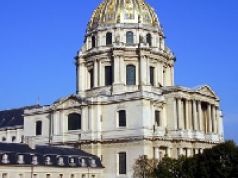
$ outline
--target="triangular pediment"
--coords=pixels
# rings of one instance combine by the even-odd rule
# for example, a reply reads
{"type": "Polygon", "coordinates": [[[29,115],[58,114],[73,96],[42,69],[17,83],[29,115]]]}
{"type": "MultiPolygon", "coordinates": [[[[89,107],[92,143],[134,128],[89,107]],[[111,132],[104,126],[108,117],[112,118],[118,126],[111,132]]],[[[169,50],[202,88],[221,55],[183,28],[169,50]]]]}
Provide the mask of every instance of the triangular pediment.
{"type": "Polygon", "coordinates": [[[218,98],[214,91],[212,90],[210,86],[206,85],[204,86],[202,86],[196,89],[196,91],[204,95],[216,98],[218,98]]]}
{"type": "Polygon", "coordinates": [[[54,105],[53,103],[54,108],[60,109],[61,108],[66,108],[78,106],[81,104],[81,99],[78,97],[74,95],[71,95],[63,98],[61,98],[55,102],[54,101],[54,105]]]}

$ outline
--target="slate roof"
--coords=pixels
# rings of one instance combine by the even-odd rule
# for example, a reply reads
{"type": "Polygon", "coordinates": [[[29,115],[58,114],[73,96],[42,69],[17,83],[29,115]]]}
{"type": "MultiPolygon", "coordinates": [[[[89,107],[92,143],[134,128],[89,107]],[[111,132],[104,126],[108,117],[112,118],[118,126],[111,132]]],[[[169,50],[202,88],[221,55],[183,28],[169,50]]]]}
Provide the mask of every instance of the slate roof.
{"type": "Polygon", "coordinates": [[[24,144],[12,143],[0,143],[0,166],[9,164],[12,165],[19,165],[19,160],[18,156],[21,155],[24,157],[24,163],[21,163],[22,167],[23,166],[33,165],[33,156],[37,156],[37,166],[42,166],[65,167],[84,167],[99,168],[103,168],[103,167],[100,160],[97,156],[93,155],[90,154],[79,149],[72,148],[68,148],[49,146],[42,146],[36,145],[35,149],[31,149],[28,145],[24,144]],[[3,159],[4,155],[7,155],[8,159],[8,163],[4,163],[3,159]],[[50,164],[46,163],[47,156],[49,160],[50,158],[50,164]],[[70,159],[74,158],[74,163],[70,163],[70,159]],[[59,164],[59,159],[61,159],[63,164],[59,164]],[[83,166],[82,159],[84,159],[85,163],[83,166]]]}
{"type": "Polygon", "coordinates": [[[0,129],[14,128],[18,127],[23,128],[24,120],[23,114],[25,109],[30,109],[42,107],[39,105],[34,105],[32,106],[28,106],[20,108],[15,109],[5,110],[0,111],[0,129]]]}

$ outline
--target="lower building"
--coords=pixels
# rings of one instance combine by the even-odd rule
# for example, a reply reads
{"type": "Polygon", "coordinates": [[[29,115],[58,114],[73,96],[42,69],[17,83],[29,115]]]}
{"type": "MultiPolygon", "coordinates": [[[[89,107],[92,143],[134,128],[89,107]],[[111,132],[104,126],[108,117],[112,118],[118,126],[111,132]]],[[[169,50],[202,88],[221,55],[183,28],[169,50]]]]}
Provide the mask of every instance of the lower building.
{"type": "Polygon", "coordinates": [[[0,143],[0,177],[3,178],[103,178],[103,167],[101,163],[99,158],[93,155],[87,153],[78,149],[53,147],[51,146],[37,146],[32,149],[28,145],[22,144],[4,143],[0,143]]]}

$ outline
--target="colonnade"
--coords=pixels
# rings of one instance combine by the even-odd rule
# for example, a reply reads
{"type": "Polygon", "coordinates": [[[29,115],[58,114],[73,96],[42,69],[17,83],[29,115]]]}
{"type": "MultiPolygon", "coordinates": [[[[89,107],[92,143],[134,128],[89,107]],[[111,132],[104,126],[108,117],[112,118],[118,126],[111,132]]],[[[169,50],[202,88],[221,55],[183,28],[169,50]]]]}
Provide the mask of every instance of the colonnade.
{"type": "Polygon", "coordinates": [[[176,98],[175,101],[175,107],[176,107],[175,111],[176,121],[176,125],[177,129],[185,130],[189,130],[202,131],[206,133],[219,133],[219,108],[216,106],[207,102],[205,102],[197,100],[190,100],[183,98],[176,98]]]}
{"type": "Polygon", "coordinates": [[[113,61],[107,61],[105,62],[99,59],[96,59],[91,62],[91,64],[86,64],[86,62],[79,62],[75,65],[77,65],[77,91],[83,91],[91,88],[92,87],[100,87],[105,86],[105,66],[112,66],[113,83],[114,85],[123,84],[123,86],[126,82],[126,65],[133,64],[136,68],[136,85],[150,85],[150,67],[154,67],[154,87],[167,86],[174,86],[174,70],[173,66],[165,66],[160,62],[152,63],[150,58],[147,55],[143,54],[140,55],[139,60],[135,60],[127,61],[123,55],[115,53],[117,54],[113,54],[113,61]],[[89,72],[92,71],[92,73],[89,72]]]}

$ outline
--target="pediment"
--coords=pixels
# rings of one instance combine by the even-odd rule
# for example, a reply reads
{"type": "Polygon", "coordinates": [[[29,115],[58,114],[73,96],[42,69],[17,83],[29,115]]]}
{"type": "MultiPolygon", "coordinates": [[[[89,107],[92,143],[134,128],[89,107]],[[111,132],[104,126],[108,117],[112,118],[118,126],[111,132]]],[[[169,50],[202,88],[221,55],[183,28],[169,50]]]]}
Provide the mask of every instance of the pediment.
{"type": "Polygon", "coordinates": [[[202,86],[196,89],[196,91],[204,95],[209,96],[214,98],[218,98],[214,91],[212,90],[210,86],[204,85],[206,86],[202,86]]]}
{"type": "Polygon", "coordinates": [[[73,95],[63,98],[60,99],[55,102],[54,102],[53,106],[55,107],[53,108],[59,109],[73,107],[80,106],[81,104],[81,99],[78,97],[74,95],[73,95]]]}

